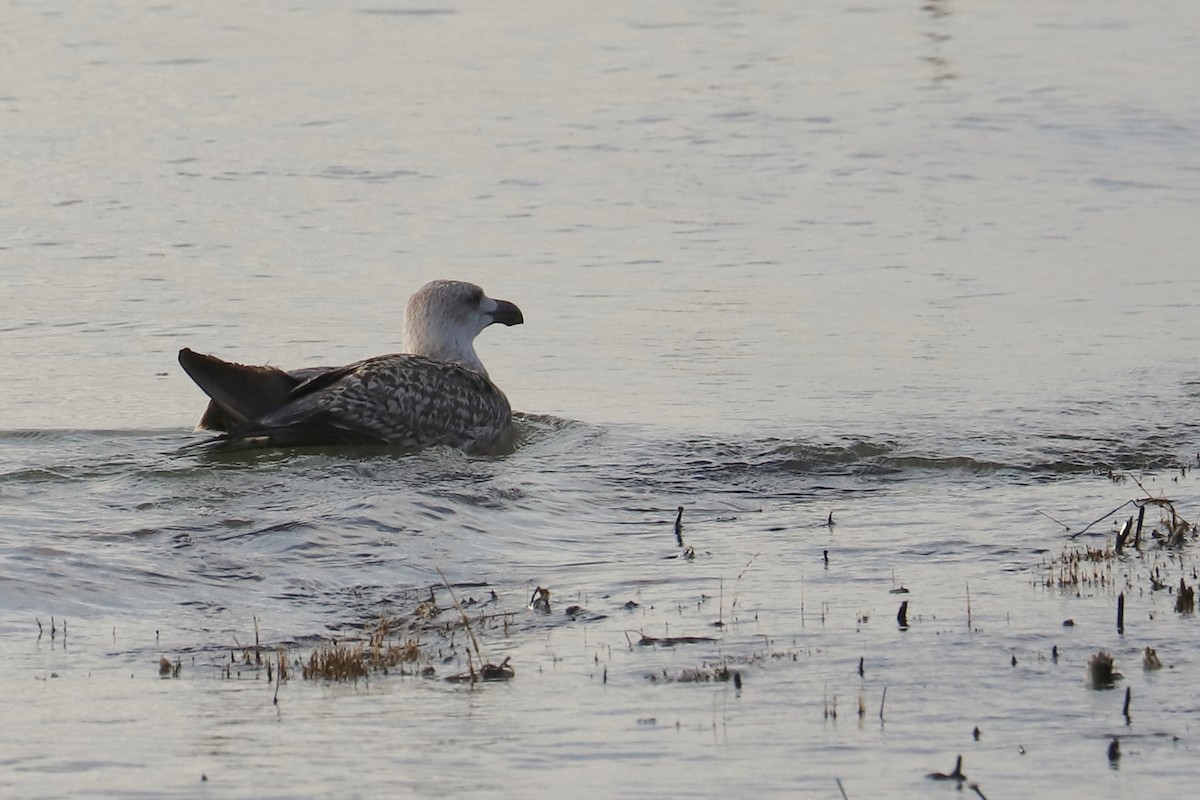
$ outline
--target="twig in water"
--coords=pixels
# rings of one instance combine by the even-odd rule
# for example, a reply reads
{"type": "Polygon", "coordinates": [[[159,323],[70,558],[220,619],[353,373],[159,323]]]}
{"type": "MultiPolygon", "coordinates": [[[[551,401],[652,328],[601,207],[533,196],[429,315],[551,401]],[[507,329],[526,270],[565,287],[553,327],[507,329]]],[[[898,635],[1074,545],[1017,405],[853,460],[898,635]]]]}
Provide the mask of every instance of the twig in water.
{"type": "Polygon", "coordinates": [[[755,553],[745,565],[740,573],[735,577],[735,590],[733,600],[731,604],[731,613],[735,613],[738,602],[738,595],[740,588],[740,581],[746,572],[758,557],[762,553],[761,552],[755,553]]]}
{"type": "Polygon", "coordinates": [[[1132,528],[1133,524],[1133,518],[1131,515],[1123,525],[1120,531],[1117,533],[1114,546],[1114,553],[1121,554],[1124,546],[1132,528]]]}
{"type": "Polygon", "coordinates": [[[439,567],[435,568],[451,596],[453,604],[458,612],[474,648],[476,654],[481,664],[485,663],[477,640],[470,625],[468,617],[462,608],[451,585],[450,585],[439,567]]]}
{"type": "Polygon", "coordinates": [[[718,621],[714,624],[718,627],[724,627],[723,616],[723,578],[719,578],[719,616],[718,621]]]}
{"type": "Polygon", "coordinates": [[[1039,514],[1049,519],[1059,525],[1063,527],[1065,531],[1069,531],[1071,527],[1067,525],[1059,520],[1040,510],[1035,509],[1035,513],[1039,514]]]}
{"type": "Polygon", "coordinates": [[[972,621],[971,606],[969,586],[969,581],[966,584],[967,616],[968,626],[968,631],[972,630],[972,621]]]}
{"type": "Polygon", "coordinates": [[[1192,614],[1195,610],[1195,587],[1187,587],[1184,577],[1181,577],[1179,588],[1176,598],[1175,609],[1177,613],[1184,614],[1192,614]]]}
{"type": "Polygon", "coordinates": [[[1131,687],[1127,686],[1125,696],[1122,715],[1125,717],[1127,727],[1131,723],[1130,716],[1131,692],[1131,687]]]}
{"type": "Polygon", "coordinates": [[[288,666],[288,655],[286,649],[280,646],[277,652],[277,660],[276,683],[273,701],[273,705],[278,705],[278,694],[281,681],[290,678],[288,666]]]}
{"type": "MultiPolygon", "coordinates": [[[[682,534],[683,529],[682,516],[684,510],[684,506],[677,506],[677,513],[674,524],[674,531],[677,544],[683,550],[682,557],[686,560],[694,560],[695,556],[694,548],[690,546],[685,545],[682,534]]],[[[677,556],[666,556],[671,559],[677,558],[677,556]]]]}
{"type": "Polygon", "coordinates": [[[1124,622],[1125,596],[1123,592],[1121,592],[1118,597],[1117,612],[1117,630],[1120,635],[1124,635],[1124,622]]]}
{"type": "Polygon", "coordinates": [[[879,717],[882,723],[884,720],[884,708],[886,700],[887,687],[885,686],[883,689],[880,708],[879,713],[879,717]]]}
{"type": "Polygon", "coordinates": [[[1111,516],[1134,501],[1127,501],[1101,517],[1097,519],[1079,531],[1071,535],[1071,538],[1076,538],[1086,532],[1095,525],[1111,516]]]}
{"type": "Polygon", "coordinates": [[[1101,650],[1089,659],[1086,665],[1086,675],[1089,688],[1100,690],[1112,688],[1116,680],[1124,677],[1116,671],[1114,659],[1107,651],[1101,650]]]}
{"type": "Polygon", "coordinates": [[[848,800],[848,797],[845,791],[840,778],[835,778],[837,785],[842,796],[843,800],[848,800]]]}
{"type": "Polygon", "coordinates": [[[1155,649],[1147,646],[1143,652],[1143,669],[1150,670],[1160,669],[1162,665],[1155,649]]]}
{"type": "Polygon", "coordinates": [[[801,627],[804,628],[805,622],[805,581],[802,574],[801,579],[800,606],[800,619],[801,627]]]}
{"type": "Polygon", "coordinates": [[[943,773],[939,772],[929,773],[927,777],[936,780],[948,780],[963,781],[967,778],[961,769],[962,763],[962,756],[958,754],[955,767],[953,771],[949,773],[943,773]]]}
{"type": "Polygon", "coordinates": [[[551,613],[550,590],[538,585],[531,596],[528,606],[530,609],[540,613],[547,614],[551,613]]]}
{"type": "Polygon", "coordinates": [[[1129,476],[1138,486],[1145,493],[1148,498],[1153,498],[1153,496],[1145,487],[1134,475],[1130,474],[1129,476]]]}

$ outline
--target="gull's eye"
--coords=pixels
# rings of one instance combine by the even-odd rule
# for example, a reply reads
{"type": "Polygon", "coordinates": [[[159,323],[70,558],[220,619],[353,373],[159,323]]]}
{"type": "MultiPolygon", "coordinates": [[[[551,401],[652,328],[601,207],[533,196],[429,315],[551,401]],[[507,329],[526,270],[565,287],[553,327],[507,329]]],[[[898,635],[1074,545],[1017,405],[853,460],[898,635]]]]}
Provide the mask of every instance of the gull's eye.
{"type": "Polygon", "coordinates": [[[468,296],[467,301],[472,307],[478,309],[483,299],[483,294],[482,290],[476,290],[468,296]]]}

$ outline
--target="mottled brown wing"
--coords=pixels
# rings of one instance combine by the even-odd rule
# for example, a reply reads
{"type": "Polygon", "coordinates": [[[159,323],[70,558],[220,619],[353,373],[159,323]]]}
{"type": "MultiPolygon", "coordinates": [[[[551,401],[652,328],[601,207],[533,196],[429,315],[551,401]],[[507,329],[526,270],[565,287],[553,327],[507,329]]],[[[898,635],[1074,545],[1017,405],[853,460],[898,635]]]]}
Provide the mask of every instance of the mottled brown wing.
{"type": "Polygon", "coordinates": [[[460,365],[407,354],[394,354],[368,359],[319,376],[293,389],[294,402],[257,420],[259,430],[296,425],[317,417],[334,427],[363,434],[402,446],[447,445],[460,448],[483,449],[503,437],[511,421],[511,409],[505,395],[487,378],[460,365]]]}

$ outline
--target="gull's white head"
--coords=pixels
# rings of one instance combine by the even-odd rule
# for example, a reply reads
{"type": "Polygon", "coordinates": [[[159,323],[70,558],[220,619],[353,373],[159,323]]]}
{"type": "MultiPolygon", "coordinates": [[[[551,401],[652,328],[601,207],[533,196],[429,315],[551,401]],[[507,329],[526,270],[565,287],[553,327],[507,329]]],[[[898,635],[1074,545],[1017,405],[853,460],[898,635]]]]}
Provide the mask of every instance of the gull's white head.
{"type": "Polygon", "coordinates": [[[404,348],[406,352],[442,361],[457,362],[485,376],[487,372],[474,351],[473,340],[485,328],[496,322],[509,326],[523,323],[523,317],[519,308],[511,302],[489,298],[478,285],[460,281],[438,280],[427,284],[410,297],[405,314],[404,333],[404,348]]]}

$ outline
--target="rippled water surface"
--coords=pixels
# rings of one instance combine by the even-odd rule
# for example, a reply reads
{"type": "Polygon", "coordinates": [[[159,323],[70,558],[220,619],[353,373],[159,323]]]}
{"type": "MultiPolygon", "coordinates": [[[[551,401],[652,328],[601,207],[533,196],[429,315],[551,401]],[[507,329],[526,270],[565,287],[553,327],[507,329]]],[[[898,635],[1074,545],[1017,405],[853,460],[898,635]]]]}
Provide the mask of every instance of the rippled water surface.
{"type": "MultiPolygon", "coordinates": [[[[1200,40],[1190,5],[931,3],[920,5],[737,4],[177,5],[10,3],[0,21],[9,81],[0,92],[0,270],[0,674],[6,723],[0,735],[0,792],[18,796],[594,796],[983,797],[1125,797],[1192,787],[1195,775],[1197,620],[1175,610],[1179,581],[1197,582],[1191,544],[1101,556],[1064,587],[1062,556],[1108,546],[1138,499],[1166,496],[1185,520],[1200,518],[1197,338],[1200,177],[1200,40]],[[174,362],[179,347],[285,367],[341,362],[397,349],[405,298],[427,279],[469,279],[522,306],[527,324],[481,334],[479,353],[520,414],[525,443],[505,458],[340,449],[213,456],[191,446],[203,398],[174,362]],[[353,682],[304,680],[299,669],[322,646],[367,642],[384,618],[390,643],[418,642],[419,661],[353,682]],[[1103,648],[1124,676],[1111,691],[1089,688],[1084,665],[1103,648]],[[511,680],[470,685],[444,680],[478,666],[475,655],[513,667],[511,680]],[[281,651],[293,674],[282,683],[253,660],[255,641],[275,666],[281,651]],[[933,781],[962,755],[966,783],[933,781]],[[1142,648],[1155,647],[1165,668],[1143,671],[1142,648]],[[538,587],[550,590],[548,614],[530,605],[538,587]]],[[[1162,533],[1170,509],[1147,506],[1146,527],[1162,533]]]]}

